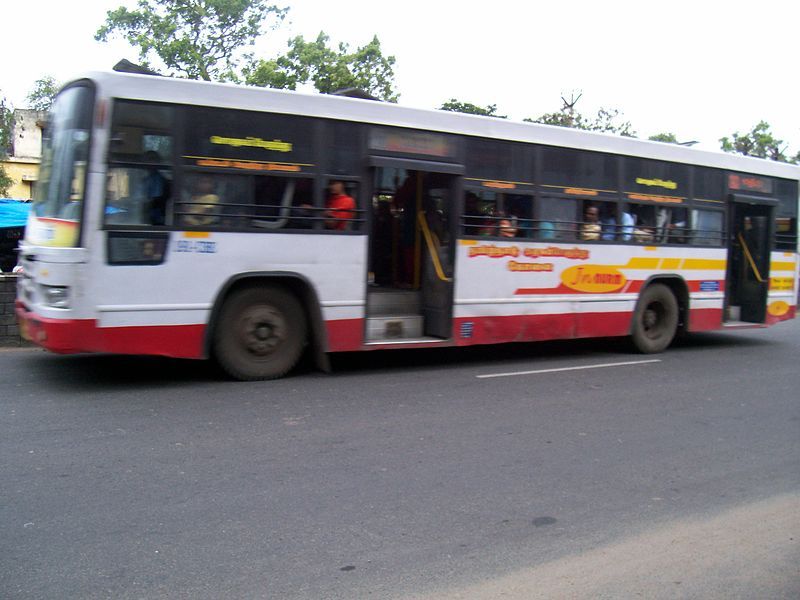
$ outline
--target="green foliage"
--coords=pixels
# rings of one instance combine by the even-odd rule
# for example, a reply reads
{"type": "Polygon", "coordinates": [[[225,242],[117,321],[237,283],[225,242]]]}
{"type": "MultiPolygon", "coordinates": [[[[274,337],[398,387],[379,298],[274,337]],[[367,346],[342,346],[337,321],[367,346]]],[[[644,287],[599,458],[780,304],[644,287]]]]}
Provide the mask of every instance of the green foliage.
{"type": "Polygon", "coordinates": [[[29,108],[39,111],[49,111],[56,96],[59,90],[60,86],[52,76],[44,76],[36,81],[33,88],[29,93],[26,99],[28,103],[29,108]]]}
{"type": "Polygon", "coordinates": [[[259,60],[244,68],[243,73],[245,84],[261,87],[268,87],[278,89],[283,89],[296,90],[298,82],[298,77],[293,73],[289,71],[284,60],[282,56],[278,59],[266,60],[259,60]]]}
{"type": "Polygon", "coordinates": [[[4,158],[8,156],[8,150],[10,146],[13,121],[13,110],[5,97],[0,94],[0,157],[4,158]]]}
{"type": "Polygon", "coordinates": [[[453,98],[448,101],[443,103],[439,110],[485,116],[489,116],[499,118],[506,119],[507,115],[501,115],[497,114],[497,106],[494,104],[483,107],[467,102],[461,102],[454,98],[453,98]]]}
{"type": "Polygon", "coordinates": [[[629,121],[622,121],[623,113],[617,109],[600,108],[594,118],[586,117],[574,107],[583,95],[578,93],[577,98],[573,92],[569,101],[562,96],[563,107],[558,111],[544,114],[534,119],[527,117],[524,121],[605,133],[610,133],[628,137],[636,137],[636,133],[629,121]]]}
{"type": "Polygon", "coordinates": [[[760,121],[750,132],[744,133],[739,132],[732,134],[731,138],[726,136],[720,139],[722,150],[726,152],[744,154],[742,155],[796,164],[800,161],[800,152],[795,156],[791,157],[786,154],[788,148],[782,140],[775,138],[770,129],[770,125],[765,121],[760,121]]]}
{"type": "Polygon", "coordinates": [[[348,44],[340,43],[336,49],[329,47],[330,37],[321,31],[316,40],[309,42],[300,35],[289,41],[288,53],[275,59],[254,61],[244,72],[245,82],[251,85],[294,90],[299,85],[311,82],[319,92],[329,94],[345,88],[358,88],[384,101],[396,102],[399,95],[395,92],[394,72],[395,56],[383,56],[379,39],[375,36],[369,43],[351,52],[348,44]]]}
{"type": "Polygon", "coordinates": [[[650,136],[647,140],[667,143],[679,144],[677,137],[674,133],[668,132],[666,133],[661,133],[650,136]]]}
{"type": "Polygon", "coordinates": [[[8,196],[9,190],[13,182],[12,178],[9,176],[2,165],[0,165],[0,197],[4,198],[8,196]]]}
{"type": "Polygon", "coordinates": [[[146,65],[150,54],[158,56],[173,74],[179,74],[191,79],[216,80],[236,80],[241,49],[254,43],[261,34],[265,21],[272,21],[273,28],[283,20],[288,9],[268,4],[266,0],[138,0],[136,10],[120,7],[107,13],[106,23],[96,31],[95,40],[104,41],[114,35],[120,35],[139,51],[140,60],[146,65]]]}
{"type": "MultiPolygon", "coordinates": [[[[0,95],[0,160],[7,158],[11,141],[13,118],[13,110],[4,96],[0,95]]],[[[0,165],[0,197],[6,197],[13,181],[7,173],[2,165],[0,165]]]]}

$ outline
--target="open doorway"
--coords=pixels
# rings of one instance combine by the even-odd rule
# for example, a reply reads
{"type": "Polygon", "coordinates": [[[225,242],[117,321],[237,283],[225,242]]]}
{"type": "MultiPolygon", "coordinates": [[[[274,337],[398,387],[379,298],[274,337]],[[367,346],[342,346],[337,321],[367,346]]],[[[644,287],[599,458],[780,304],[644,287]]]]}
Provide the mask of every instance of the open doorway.
{"type": "Polygon", "coordinates": [[[451,336],[454,245],[453,203],[456,196],[457,176],[448,174],[390,166],[374,168],[369,256],[369,279],[367,305],[368,328],[367,341],[393,341],[431,338],[446,339],[451,336]]]}
{"type": "Polygon", "coordinates": [[[764,323],[766,319],[766,309],[769,284],[770,256],[772,241],[771,225],[774,208],[771,204],[732,202],[731,233],[729,244],[729,257],[728,278],[726,288],[726,321],[733,322],[764,323]]]}

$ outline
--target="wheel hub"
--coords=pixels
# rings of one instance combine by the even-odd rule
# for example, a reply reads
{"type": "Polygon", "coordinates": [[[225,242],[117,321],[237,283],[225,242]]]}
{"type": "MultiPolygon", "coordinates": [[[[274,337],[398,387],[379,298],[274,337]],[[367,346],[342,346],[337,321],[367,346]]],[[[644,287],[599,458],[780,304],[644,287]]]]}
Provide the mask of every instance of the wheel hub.
{"type": "Polygon", "coordinates": [[[261,357],[271,354],[286,340],[287,326],[281,314],[270,307],[255,307],[242,316],[240,323],[239,336],[244,346],[251,354],[261,357]]]}
{"type": "Polygon", "coordinates": [[[653,309],[649,309],[644,312],[643,319],[643,323],[646,329],[650,329],[656,325],[658,318],[656,313],[653,309]]]}
{"type": "Polygon", "coordinates": [[[651,337],[659,335],[663,319],[663,309],[658,303],[653,303],[648,306],[643,313],[642,318],[642,322],[645,332],[651,337]]]}

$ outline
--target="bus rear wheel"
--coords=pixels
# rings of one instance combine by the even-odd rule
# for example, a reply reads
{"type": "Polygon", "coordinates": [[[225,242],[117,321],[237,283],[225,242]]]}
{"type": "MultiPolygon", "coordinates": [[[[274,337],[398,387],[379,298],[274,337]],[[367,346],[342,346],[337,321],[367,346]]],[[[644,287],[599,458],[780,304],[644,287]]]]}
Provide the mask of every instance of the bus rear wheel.
{"type": "Polygon", "coordinates": [[[631,337],[634,346],[640,353],[658,353],[663,351],[668,347],[675,337],[677,330],[679,315],[678,303],[672,291],[665,285],[656,283],[647,287],[640,296],[633,318],[631,337]]]}
{"type": "Polygon", "coordinates": [[[237,290],[224,302],[215,331],[213,346],[215,358],[223,369],[233,378],[241,380],[263,380],[281,377],[293,368],[301,356],[307,335],[307,326],[303,309],[294,295],[281,288],[269,286],[258,286],[237,290]]]}

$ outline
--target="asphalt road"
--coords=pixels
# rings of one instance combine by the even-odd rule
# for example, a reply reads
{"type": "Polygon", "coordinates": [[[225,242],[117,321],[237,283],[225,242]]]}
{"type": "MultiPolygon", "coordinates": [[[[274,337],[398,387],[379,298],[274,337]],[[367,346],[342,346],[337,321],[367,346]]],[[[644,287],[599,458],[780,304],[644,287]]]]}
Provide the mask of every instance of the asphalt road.
{"type": "Polygon", "coordinates": [[[632,355],[617,341],[534,344],[441,351],[385,352],[335,356],[333,376],[306,369],[283,381],[251,383],[226,382],[209,364],[153,358],[51,355],[33,348],[0,352],[0,598],[628,598],[800,598],[800,320],[770,329],[696,335],[661,356],[632,355]]]}

